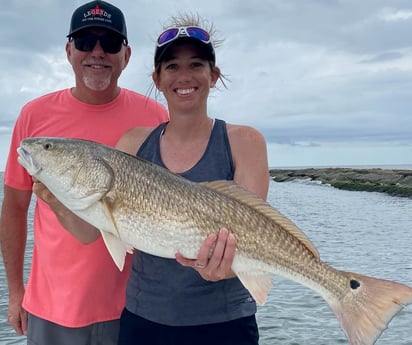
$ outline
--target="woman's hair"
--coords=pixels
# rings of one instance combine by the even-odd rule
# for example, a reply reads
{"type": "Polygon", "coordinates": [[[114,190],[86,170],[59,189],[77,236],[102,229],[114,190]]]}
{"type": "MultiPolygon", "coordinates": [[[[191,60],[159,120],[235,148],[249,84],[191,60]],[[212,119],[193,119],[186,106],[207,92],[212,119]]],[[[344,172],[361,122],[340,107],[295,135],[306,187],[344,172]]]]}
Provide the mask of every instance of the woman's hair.
{"type": "MultiPolygon", "coordinates": [[[[167,30],[168,28],[175,27],[194,26],[199,27],[203,29],[208,32],[211,38],[211,43],[214,49],[218,47],[222,44],[224,40],[217,38],[217,31],[212,23],[208,21],[201,18],[198,14],[190,13],[182,13],[176,16],[172,16],[167,23],[168,24],[163,25],[163,30],[167,30]]],[[[159,74],[160,72],[161,61],[155,62],[154,73],[159,74]]],[[[219,79],[224,87],[227,88],[224,80],[229,80],[221,73],[219,73],[219,79]]],[[[215,67],[215,63],[212,59],[208,59],[210,67],[213,70],[215,67]]]]}

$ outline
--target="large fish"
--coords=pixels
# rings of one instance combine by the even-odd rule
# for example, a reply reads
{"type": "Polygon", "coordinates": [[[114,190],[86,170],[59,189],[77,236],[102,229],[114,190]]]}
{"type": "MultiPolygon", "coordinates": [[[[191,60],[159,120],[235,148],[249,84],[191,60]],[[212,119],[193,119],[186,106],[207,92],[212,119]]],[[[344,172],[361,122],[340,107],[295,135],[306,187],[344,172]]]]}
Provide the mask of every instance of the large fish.
{"type": "Polygon", "coordinates": [[[263,304],[272,285],[271,274],[279,275],[304,285],[318,292],[327,302],[337,317],[351,345],[373,345],[392,318],[403,306],[412,303],[412,289],[401,284],[337,270],[322,262],[316,249],[305,235],[289,220],[265,202],[232,183],[225,181],[194,183],[173,174],[158,166],[114,149],[89,141],[59,138],[27,138],[21,142],[21,146],[18,150],[20,164],[33,176],[45,184],[49,189],[63,204],[80,217],[100,229],[107,247],[118,267],[122,269],[126,252],[134,248],[160,257],[173,258],[178,251],[188,258],[196,258],[201,244],[207,235],[225,226],[236,236],[237,248],[232,268],[240,280],[259,304],[263,304]]]}

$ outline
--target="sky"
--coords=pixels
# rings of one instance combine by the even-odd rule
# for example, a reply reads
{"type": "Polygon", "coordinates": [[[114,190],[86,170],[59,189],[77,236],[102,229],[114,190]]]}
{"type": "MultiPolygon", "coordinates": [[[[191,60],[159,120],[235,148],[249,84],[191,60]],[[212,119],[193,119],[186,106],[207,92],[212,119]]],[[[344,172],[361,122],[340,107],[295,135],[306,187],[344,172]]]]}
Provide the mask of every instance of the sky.
{"type": "MultiPolygon", "coordinates": [[[[224,0],[167,0],[112,0],[111,3],[122,9],[127,21],[129,43],[132,49],[131,61],[118,82],[122,86],[153,97],[151,75],[155,39],[172,16],[181,13],[196,13],[214,25],[217,32],[216,38],[225,40],[216,50],[217,64],[228,80],[225,88],[221,85],[210,93],[208,109],[210,117],[222,118],[228,122],[247,125],[257,128],[267,140],[269,167],[319,166],[395,166],[412,163],[412,2],[408,0],[224,0]]],[[[74,86],[74,76],[65,54],[65,45],[72,11],[87,1],[47,0],[10,0],[3,3],[0,15],[0,99],[2,106],[0,112],[0,171],[4,171],[13,126],[22,106],[28,101],[46,93],[74,86]]],[[[157,99],[164,103],[162,96],[157,99]]]]}

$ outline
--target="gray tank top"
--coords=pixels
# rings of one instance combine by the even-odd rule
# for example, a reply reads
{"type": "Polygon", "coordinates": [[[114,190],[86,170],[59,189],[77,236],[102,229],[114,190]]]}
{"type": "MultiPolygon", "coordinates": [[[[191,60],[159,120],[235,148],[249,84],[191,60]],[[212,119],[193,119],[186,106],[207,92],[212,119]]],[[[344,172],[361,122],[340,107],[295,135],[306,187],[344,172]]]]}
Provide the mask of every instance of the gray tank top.
{"type": "MultiPolygon", "coordinates": [[[[192,268],[183,267],[173,259],[167,259],[136,251],[133,258],[133,263],[126,291],[126,308],[131,312],[151,321],[172,326],[181,326],[198,325],[224,322],[255,314],[257,305],[237,277],[216,282],[207,282],[192,268]]],[[[195,166],[180,175],[192,181],[199,182],[219,180],[233,180],[234,170],[230,146],[225,122],[216,118],[208,145],[202,157],[195,166]]],[[[153,130],[137,152],[137,156],[164,167],[160,153],[160,137],[168,123],[163,123],[153,130]]]]}

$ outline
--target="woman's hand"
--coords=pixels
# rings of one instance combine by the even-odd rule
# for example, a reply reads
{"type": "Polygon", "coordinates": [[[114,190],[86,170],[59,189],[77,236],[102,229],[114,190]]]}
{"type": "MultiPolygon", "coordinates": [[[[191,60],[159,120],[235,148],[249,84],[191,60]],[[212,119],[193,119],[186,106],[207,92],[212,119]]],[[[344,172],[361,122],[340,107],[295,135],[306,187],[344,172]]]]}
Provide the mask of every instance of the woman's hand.
{"type": "Polygon", "coordinates": [[[236,276],[231,269],[236,249],[236,241],[234,235],[230,233],[226,228],[222,228],[219,232],[218,237],[214,234],[208,236],[204,241],[199,251],[197,259],[189,259],[185,258],[179,253],[176,254],[176,260],[182,265],[186,267],[191,267],[197,271],[201,275],[203,279],[210,281],[217,281],[225,279],[232,278],[236,276]]]}

